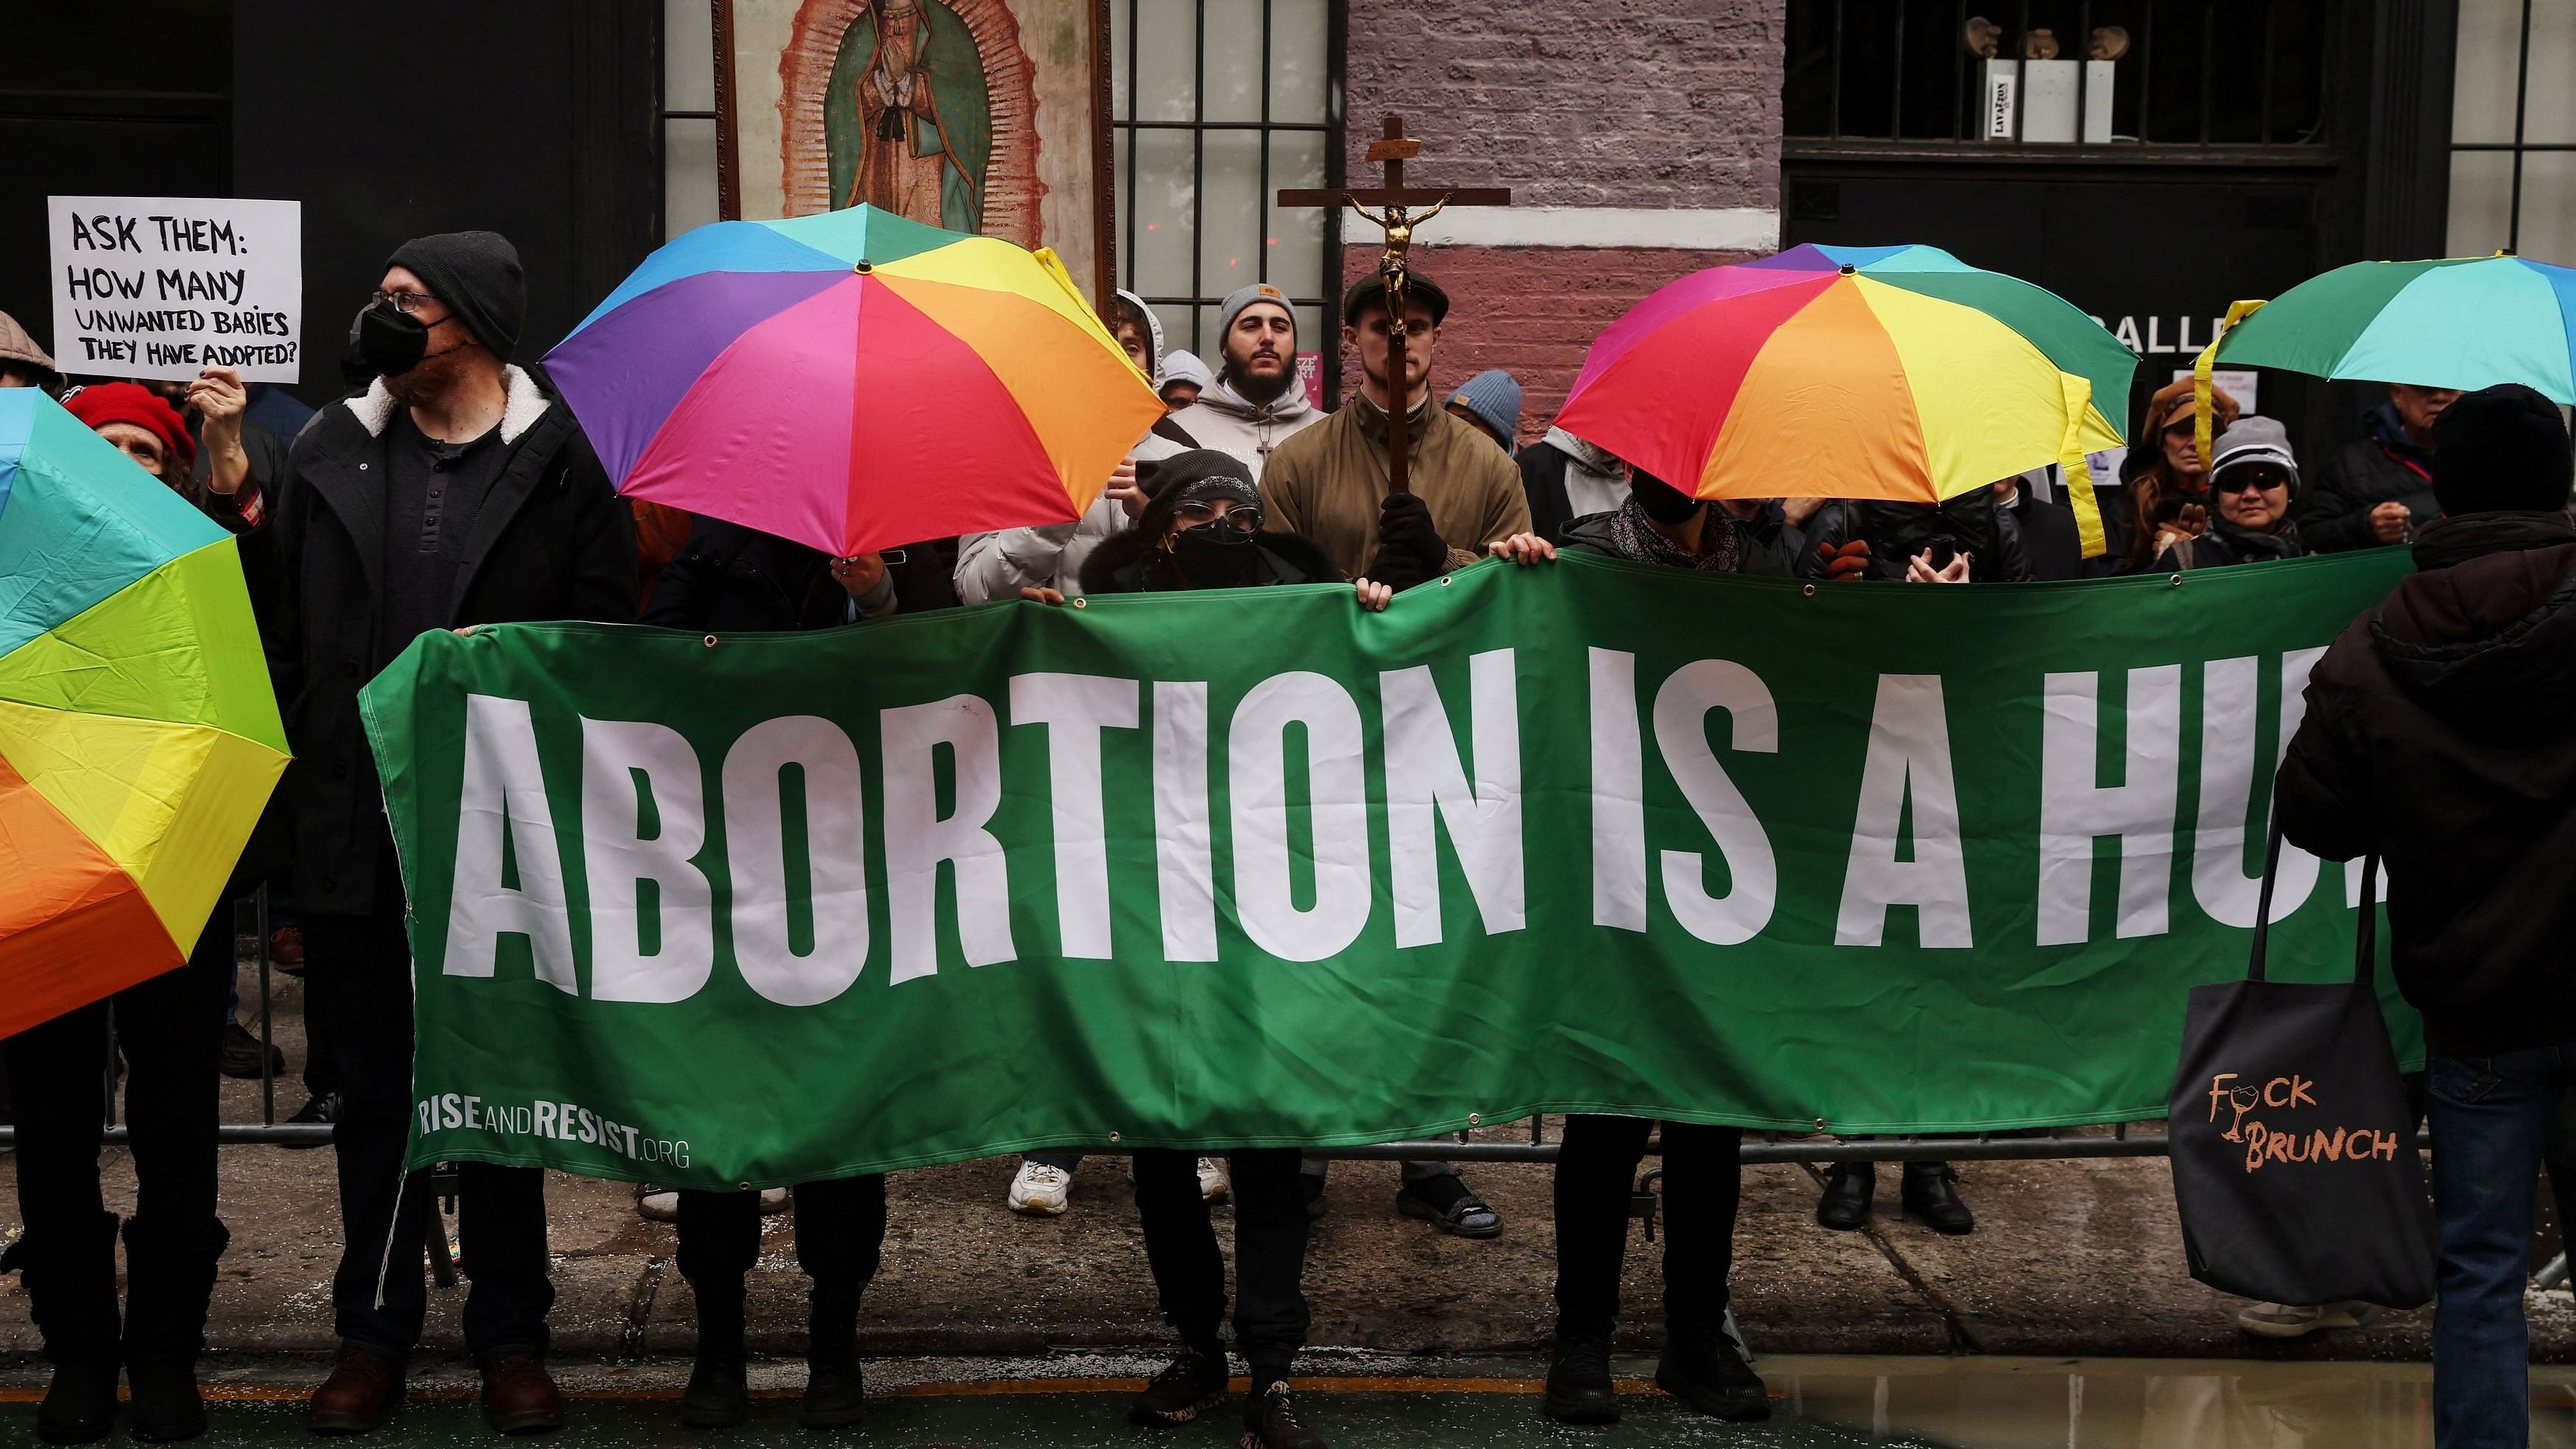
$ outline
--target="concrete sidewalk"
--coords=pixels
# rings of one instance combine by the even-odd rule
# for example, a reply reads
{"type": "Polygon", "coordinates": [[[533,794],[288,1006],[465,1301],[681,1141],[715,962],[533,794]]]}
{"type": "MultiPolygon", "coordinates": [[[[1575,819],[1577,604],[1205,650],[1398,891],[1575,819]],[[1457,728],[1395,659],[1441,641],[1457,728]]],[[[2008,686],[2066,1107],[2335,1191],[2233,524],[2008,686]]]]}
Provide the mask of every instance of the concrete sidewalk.
{"type": "MultiPolygon", "coordinates": [[[[2235,1301],[2192,1282],[2185,1268],[2167,1168],[2161,1159],[1964,1164],[1959,1189],[1980,1217],[1976,1234],[1952,1240],[1896,1216],[1894,1168],[1881,1171],[1880,1215],[1865,1233],[1828,1233],[1813,1222],[1817,1178],[1798,1166],[1748,1167],[1734,1278],[1738,1320],[1758,1351],[1807,1354],[1943,1353],[2424,1359],[2431,1313],[2379,1314],[2366,1328],[2278,1344],[2239,1333],[2235,1301]]],[[[1070,1215],[1051,1220],[1016,1217],[1002,1203],[1016,1162],[998,1159],[902,1173],[892,1178],[886,1262],[863,1315],[864,1346],[879,1354],[1024,1357],[1060,1351],[1157,1349],[1169,1340],[1154,1301],[1123,1158],[1098,1157],[1078,1171],[1070,1215]]],[[[1550,1341],[1552,1257],[1548,1167],[1471,1165],[1466,1180],[1505,1216],[1501,1239],[1465,1242],[1395,1213],[1396,1164],[1344,1162],[1332,1168],[1328,1215],[1316,1225],[1307,1274],[1315,1345],[1398,1355],[1534,1356],[1550,1341]]],[[[208,1337],[217,1355],[322,1355],[332,1348],[328,1283],[339,1249],[332,1151],[226,1147],[221,1201],[234,1241],[223,1262],[208,1337]]],[[[673,1230],[638,1218],[629,1185],[549,1175],[558,1303],[553,1319],[558,1357],[608,1362],[686,1354],[693,1341],[691,1294],[672,1266],[673,1230]]],[[[754,1347],[773,1354],[797,1351],[804,1331],[803,1286],[784,1217],[770,1219],[750,1299],[754,1347]]],[[[1660,1343],[1659,1249],[1631,1238],[1622,1343],[1632,1349],[1660,1343]]],[[[2534,1360],[2576,1362],[2576,1313],[2563,1289],[2531,1299],[2534,1360]]],[[[0,1279],[0,1361],[25,1362],[39,1344],[15,1277],[0,1279]]],[[[431,1353],[458,1351],[460,1290],[432,1291],[431,1353]]],[[[300,1060],[300,985],[281,978],[279,1032],[294,1067],[300,1060]]],[[[126,1153],[111,1148],[105,1166],[111,1210],[130,1210],[133,1183],[126,1153]]],[[[227,1118],[258,1120],[258,1082],[226,1083],[227,1118]]],[[[0,1219],[14,1236],[14,1158],[0,1157],[0,1219]]],[[[277,1085],[281,1119],[304,1100],[291,1076],[277,1085]]]]}

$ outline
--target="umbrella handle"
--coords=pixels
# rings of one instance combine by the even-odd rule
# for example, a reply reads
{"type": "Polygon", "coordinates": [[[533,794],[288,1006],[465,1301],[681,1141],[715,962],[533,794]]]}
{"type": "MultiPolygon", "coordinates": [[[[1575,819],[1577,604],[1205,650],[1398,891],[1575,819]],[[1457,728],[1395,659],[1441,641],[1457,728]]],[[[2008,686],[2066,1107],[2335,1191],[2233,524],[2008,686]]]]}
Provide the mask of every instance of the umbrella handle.
{"type": "Polygon", "coordinates": [[[2205,474],[2212,464],[2213,432],[2211,401],[2211,375],[2220,345],[2237,324],[2266,305],[2266,298],[2231,302],[2218,334],[2196,358],[2193,369],[2194,439],[2196,453],[2205,474]]]}

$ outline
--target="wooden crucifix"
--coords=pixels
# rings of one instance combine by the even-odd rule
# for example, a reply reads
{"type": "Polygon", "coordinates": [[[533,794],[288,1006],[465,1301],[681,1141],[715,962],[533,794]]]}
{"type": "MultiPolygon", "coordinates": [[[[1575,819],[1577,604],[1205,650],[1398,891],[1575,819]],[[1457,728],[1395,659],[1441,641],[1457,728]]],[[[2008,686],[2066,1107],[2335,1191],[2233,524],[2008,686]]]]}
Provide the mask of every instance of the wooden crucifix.
{"type": "Polygon", "coordinates": [[[1354,212],[1384,228],[1385,243],[1378,270],[1385,279],[1390,326],[1388,436],[1390,493],[1409,493],[1409,392],[1405,386],[1406,375],[1408,254],[1414,227],[1449,206],[1507,206],[1512,202],[1509,188],[1441,188],[1406,185],[1404,162],[1420,155],[1421,141],[1407,136],[1401,116],[1390,115],[1384,118],[1382,138],[1370,144],[1364,161],[1383,166],[1383,184],[1373,188],[1284,189],[1276,196],[1280,207],[1338,207],[1348,204],[1354,212]]]}

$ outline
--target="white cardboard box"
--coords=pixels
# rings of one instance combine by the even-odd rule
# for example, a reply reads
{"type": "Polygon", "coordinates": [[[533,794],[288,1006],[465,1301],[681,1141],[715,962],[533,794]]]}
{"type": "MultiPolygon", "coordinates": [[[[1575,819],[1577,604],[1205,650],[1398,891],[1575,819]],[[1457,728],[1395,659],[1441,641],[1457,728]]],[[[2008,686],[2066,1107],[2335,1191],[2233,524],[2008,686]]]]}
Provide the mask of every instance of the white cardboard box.
{"type": "Polygon", "coordinates": [[[2071,144],[2077,139],[2078,62],[2069,60],[2031,60],[2022,62],[2021,139],[2024,143],[2071,144]]]}
{"type": "Polygon", "coordinates": [[[2019,71],[2021,63],[2013,60],[1988,60],[1983,63],[1984,122],[1982,135],[1988,141],[2012,141],[2018,137],[2019,71]]]}
{"type": "Polygon", "coordinates": [[[2115,91],[2115,61],[2089,60],[2085,62],[2082,141],[2087,144],[2108,144],[2112,139],[2112,110],[2115,91]]]}

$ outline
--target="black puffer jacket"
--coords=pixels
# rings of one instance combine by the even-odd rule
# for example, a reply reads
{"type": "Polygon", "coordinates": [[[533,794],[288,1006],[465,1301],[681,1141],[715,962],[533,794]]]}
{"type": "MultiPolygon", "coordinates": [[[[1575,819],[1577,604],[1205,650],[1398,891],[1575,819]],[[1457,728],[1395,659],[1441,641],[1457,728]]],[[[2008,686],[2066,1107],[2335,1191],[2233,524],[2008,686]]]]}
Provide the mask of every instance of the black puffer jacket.
{"type": "MultiPolygon", "coordinates": [[[[1760,529],[1713,507],[1708,526],[1729,528],[1737,535],[1737,566],[1734,572],[1759,576],[1780,576],[1788,572],[1786,564],[1773,546],[1762,541],[1760,529]]],[[[1625,557],[1612,530],[1618,510],[1577,517],[1564,526],[1559,544],[1561,549],[1596,553],[1611,557],[1625,557]]]]}
{"type": "Polygon", "coordinates": [[[2306,546],[2314,552],[2333,552],[2380,546],[2368,518],[2373,508],[2388,501],[2405,503],[2415,527],[2421,530],[2443,514],[2431,488],[2431,454],[2408,440],[2392,403],[2383,403],[2367,416],[2368,437],[2349,443],[2312,476],[2296,514],[2306,546]]]}
{"type": "Polygon", "coordinates": [[[2576,1041],[2576,891],[2569,883],[2576,845],[2576,595],[2576,528],[2564,514],[2484,512],[2431,524],[2413,549],[2420,572],[2401,581],[2386,601],[2349,626],[2310,673],[2304,719],[2277,774],[2276,815],[2288,841],[2329,860],[2378,852],[2385,863],[2395,979],[2424,1018],[2428,1044],[2458,1058],[2576,1041]]]}

